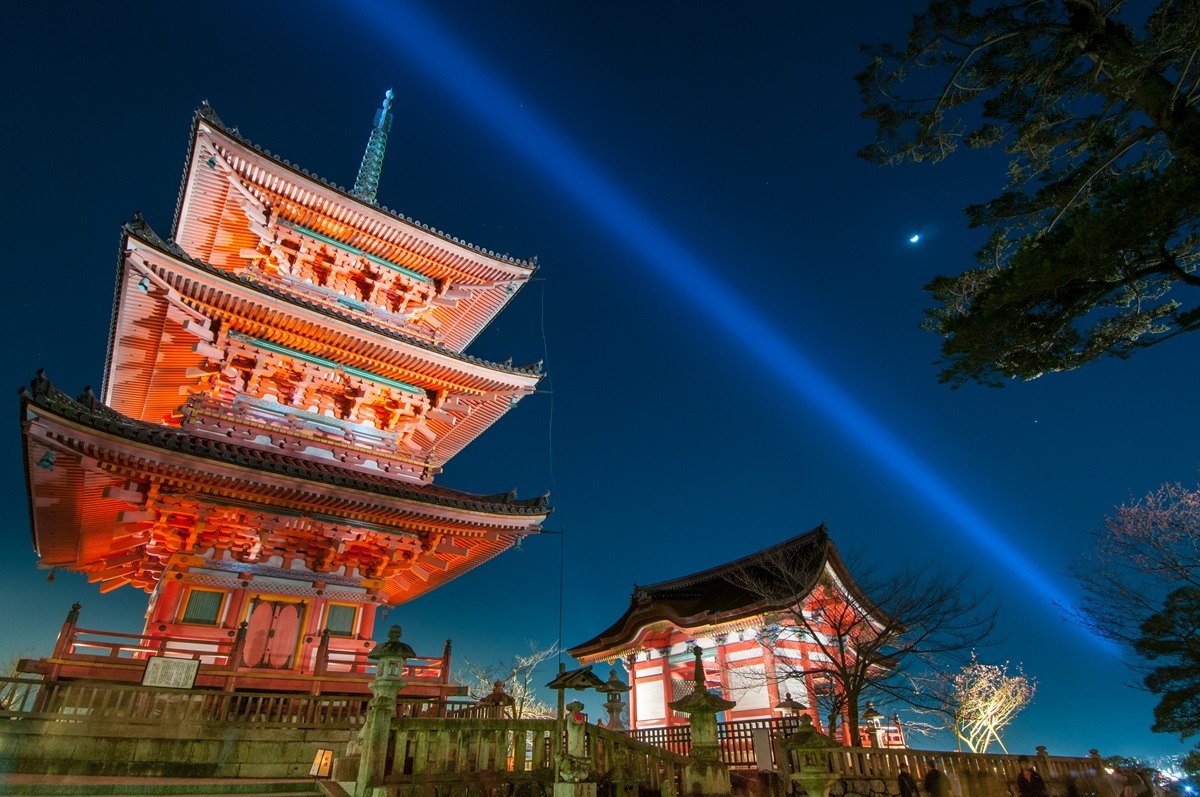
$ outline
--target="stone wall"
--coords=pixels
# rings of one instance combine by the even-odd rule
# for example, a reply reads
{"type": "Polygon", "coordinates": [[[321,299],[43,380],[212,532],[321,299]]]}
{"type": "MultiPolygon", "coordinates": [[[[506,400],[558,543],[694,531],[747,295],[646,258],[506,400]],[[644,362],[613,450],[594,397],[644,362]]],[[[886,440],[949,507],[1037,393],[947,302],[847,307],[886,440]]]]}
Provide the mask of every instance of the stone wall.
{"type": "Polygon", "coordinates": [[[137,724],[97,720],[62,721],[24,717],[0,720],[0,773],[21,773],[126,776],[282,778],[307,776],[318,748],[334,749],[335,759],[342,755],[356,731],[347,729],[303,729],[254,727],[232,723],[206,723],[173,725],[137,724]]]}
{"type": "MultiPolygon", "coordinates": [[[[966,772],[947,776],[950,783],[951,797],[1015,797],[1017,793],[1015,782],[1008,780],[1002,775],[990,772],[966,772]]],[[[1094,777],[1089,772],[1062,777],[1045,777],[1049,797],[1115,797],[1121,790],[1111,781],[1109,776],[1094,777]]],[[[895,778],[886,779],[842,776],[832,784],[828,797],[898,797],[899,789],[895,778]]],[[[922,789],[922,797],[928,794],[922,789]]]]}

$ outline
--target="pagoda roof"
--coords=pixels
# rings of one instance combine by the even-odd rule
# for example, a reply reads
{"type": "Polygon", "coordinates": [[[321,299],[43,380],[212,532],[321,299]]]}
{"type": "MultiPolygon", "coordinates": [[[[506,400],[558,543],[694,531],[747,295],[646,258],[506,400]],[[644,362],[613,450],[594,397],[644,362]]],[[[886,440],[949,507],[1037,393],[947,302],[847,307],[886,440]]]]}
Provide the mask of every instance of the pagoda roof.
{"type": "Polygon", "coordinates": [[[825,526],[822,525],[771,547],[730,562],[682,577],[644,586],[635,585],[628,608],[618,620],[595,637],[566,651],[581,662],[588,663],[617,658],[640,648],[638,638],[642,631],[653,626],[667,626],[682,630],[712,629],[727,626],[789,608],[809,594],[827,569],[831,569],[841,584],[864,606],[875,609],[853,582],[825,526]],[[768,577],[782,567],[789,568],[789,581],[799,587],[795,595],[767,598],[753,588],[754,583],[768,577]]]}
{"type": "Polygon", "coordinates": [[[443,319],[444,344],[459,351],[478,335],[538,268],[536,258],[517,258],[478,246],[381,205],[353,195],[350,190],[308,171],[247,139],[236,127],[227,126],[206,102],[196,110],[172,227],[174,240],[218,267],[237,269],[249,264],[240,253],[259,242],[241,217],[240,228],[232,227],[222,219],[249,198],[257,202],[274,195],[274,209],[285,224],[321,228],[321,233],[343,241],[368,256],[380,257],[404,266],[436,280],[457,283],[480,293],[459,307],[437,307],[433,313],[443,319]],[[200,153],[202,136],[217,136],[236,158],[235,171],[246,186],[223,199],[215,198],[201,210],[191,210],[197,180],[209,180],[213,170],[199,168],[208,161],[200,153]],[[212,258],[196,248],[213,250],[212,258]]]}
{"type": "MultiPolygon", "coordinates": [[[[123,231],[119,271],[124,266],[125,237],[132,237],[157,249],[163,253],[194,266],[214,276],[238,284],[292,305],[306,309],[423,350],[467,363],[510,374],[539,377],[543,375],[541,361],[521,366],[506,362],[499,363],[476,357],[451,348],[398,332],[350,309],[321,302],[281,290],[271,283],[256,278],[251,274],[230,272],[193,257],[173,241],[161,237],[141,218],[135,218],[121,227],[123,231]]],[[[114,299],[114,324],[120,297],[119,293],[114,299]]]]}
{"type": "Polygon", "coordinates": [[[408,600],[452,579],[512,546],[518,538],[537,532],[550,510],[547,495],[519,500],[514,492],[481,496],[430,484],[406,484],[389,477],[351,470],[334,461],[318,462],[285,453],[248,447],[126,417],[103,404],[90,391],[73,400],[40,374],[20,393],[27,491],[34,547],[44,566],[59,566],[94,574],[116,570],[122,578],[149,590],[163,569],[147,559],[148,554],[121,541],[134,532],[128,527],[152,523],[149,513],[129,510],[146,507],[146,484],[160,484],[159,494],[224,506],[354,528],[395,540],[447,539],[417,556],[418,567],[386,576],[377,586],[390,604],[408,600]]]}
{"type": "Polygon", "coordinates": [[[102,398],[117,410],[153,423],[177,413],[184,400],[183,391],[195,390],[203,377],[196,374],[213,355],[204,342],[214,340],[210,326],[295,350],[301,356],[334,357],[338,361],[411,386],[430,394],[437,390],[476,401],[472,413],[455,423],[429,422],[436,431],[435,441],[426,441],[415,455],[437,469],[510,410],[516,401],[533,392],[541,376],[541,363],[525,366],[490,362],[420,339],[402,335],[352,311],[289,293],[248,273],[229,272],[193,258],[174,243],[161,238],[140,219],[124,225],[102,398]],[[141,283],[142,274],[150,275],[159,286],[149,291],[141,283]]]}
{"type": "Polygon", "coordinates": [[[28,388],[21,388],[22,414],[24,419],[27,405],[34,405],[96,430],[155,447],[198,456],[217,461],[345,488],[434,505],[504,515],[545,516],[549,514],[548,493],[537,498],[517,499],[514,491],[488,495],[473,494],[433,484],[415,484],[398,482],[386,474],[373,475],[339,465],[241,445],[192,434],[174,428],[137,420],[121,414],[104,404],[89,390],[77,398],[71,398],[39,373],[28,388]]]}
{"type": "MultiPolygon", "coordinates": [[[[208,102],[204,101],[194,112],[195,119],[204,119],[233,139],[290,170],[337,192],[346,199],[386,213],[398,221],[413,225],[436,235],[448,242],[505,263],[534,271],[538,266],[536,257],[516,258],[504,253],[499,253],[460,239],[382,205],[366,201],[353,195],[350,190],[302,168],[254,143],[240,132],[238,128],[227,126],[208,102]]],[[[185,186],[181,184],[173,227],[177,226],[185,186]]]]}

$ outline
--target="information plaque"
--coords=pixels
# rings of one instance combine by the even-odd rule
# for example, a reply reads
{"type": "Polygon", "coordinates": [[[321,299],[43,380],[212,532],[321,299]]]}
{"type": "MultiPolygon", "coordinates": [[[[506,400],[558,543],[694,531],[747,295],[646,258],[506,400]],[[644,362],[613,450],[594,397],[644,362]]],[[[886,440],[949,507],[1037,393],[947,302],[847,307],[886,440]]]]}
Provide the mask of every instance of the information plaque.
{"type": "Polygon", "coordinates": [[[141,682],[143,686],[165,688],[189,689],[193,688],[200,662],[196,659],[171,658],[160,656],[152,656],[147,662],[141,682]]]}

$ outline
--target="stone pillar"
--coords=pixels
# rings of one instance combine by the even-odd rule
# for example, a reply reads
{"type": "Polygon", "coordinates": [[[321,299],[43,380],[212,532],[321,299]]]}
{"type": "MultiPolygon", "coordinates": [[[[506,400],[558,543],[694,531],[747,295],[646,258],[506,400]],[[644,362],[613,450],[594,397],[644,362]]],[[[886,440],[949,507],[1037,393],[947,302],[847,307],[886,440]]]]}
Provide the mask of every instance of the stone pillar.
{"type": "Polygon", "coordinates": [[[691,724],[691,761],[684,769],[684,791],[691,794],[714,795],[731,795],[731,785],[728,769],[722,760],[721,751],[717,738],[717,727],[716,714],[731,708],[737,704],[706,690],[702,661],[703,651],[698,646],[694,650],[694,687],[692,693],[681,699],[670,703],[669,708],[689,715],[691,724]]]}
{"type": "Polygon", "coordinates": [[[1048,777],[1049,771],[1049,757],[1045,746],[1040,745],[1035,748],[1037,753],[1037,757],[1035,767],[1041,776],[1044,778],[1048,777]]]}
{"type": "Polygon", "coordinates": [[[401,628],[394,624],[388,632],[388,640],[378,645],[367,654],[368,658],[377,662],[377,672],[369,687],[374,696],[369,704],[364,725],[358,737],[360,756],[359,767],[355,784],[354,797],[366,797],[375,793],[376,787],[383,786],[389,734],[396,710],[398,692],[406,685],[402,679],[404,661],[416,655],[411,647],[400,641],[401,628]]]}

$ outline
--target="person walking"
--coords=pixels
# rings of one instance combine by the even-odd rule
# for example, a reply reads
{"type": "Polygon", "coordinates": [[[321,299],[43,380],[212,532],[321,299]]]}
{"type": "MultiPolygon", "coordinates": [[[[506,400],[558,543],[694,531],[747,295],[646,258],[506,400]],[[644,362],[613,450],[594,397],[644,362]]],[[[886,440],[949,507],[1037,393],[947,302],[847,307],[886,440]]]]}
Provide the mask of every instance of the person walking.
{"type": "Polygon", "coordinates": [[[899,768],[898,781],[899,797],[920,797],[917,783],[910,773],[908,763],[901,763],[899,768]]]}
{"type": "Polygon", "coordinates": [[[1032,767],[1028,757],[1021,755],[1018,760],[1020,771],[1017,778],[1017,787],[1018,797],[1047,797],[1046,785],[1039,773],[1032,767]]]}
{"type": "Polygon", "coordinates": [[[931,761],[929,765],[929,770],[924,779],[924,788],[931,797],[949,797],[950,789],[950,785],[948,779],[938,768],[937,763],[931,761]]]}

